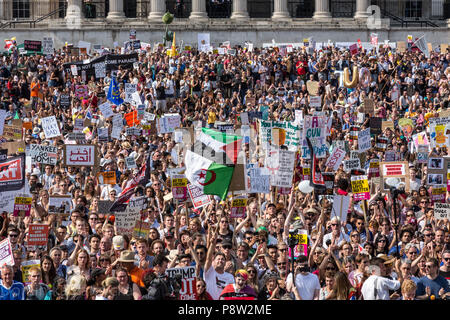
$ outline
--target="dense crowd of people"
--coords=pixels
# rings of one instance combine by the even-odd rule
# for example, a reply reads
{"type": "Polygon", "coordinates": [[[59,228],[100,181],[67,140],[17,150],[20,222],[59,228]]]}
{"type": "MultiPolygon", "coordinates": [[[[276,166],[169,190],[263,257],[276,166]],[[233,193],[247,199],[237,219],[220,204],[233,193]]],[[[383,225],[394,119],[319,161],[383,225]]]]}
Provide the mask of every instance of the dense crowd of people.
{"type": "MultiPolygon", "coordinates": [[[[1,265],[0,300],[178,300],[184,285],[180,277],[168,277],[167,269],[195,266],[195,286],[192,298],[198,300],[246,299],[267,300],[380,300],[448,299],[450,295],[450,224],[448,218],[437,219],[434,213],[433,188],[428,178],[427,163],[420,162],[411,142],[414,134],[424,132],[430,137],[429,123],[449,106],[450,52],[431,52],[429,58],[414,48],[401,52],[383,47],[360,51],[352,55],[349,49],[331,45],[320,48],[254,48],[234,47],[235,51],[220,54],[180,48],[175,56],[169,56],[162,47],[138,50],[138,62],[131,68],[119,68],[116,74],[108,70],[105,77],[84,79],[65,70],[63,64],[92,58],[97,54],[73,56],[69,46],[57,49],[52,56],[22,55],[15,47],[0,60],[1,109],[6,110],[5,125],[12,125],[15,118],[32,124],[32,129],[24,129],[24,143],[58,146],[57,165],[33,163],[27,170],[26,185],[33,200],[29,216],[4,211],[0,219],[0,239],[9,239],[15,263],[1,265]],[[320,112],[332,120],[328,141],[330,148],[337,139],[347,141],[346,159],[358,147],[350,132],[350,127],[369,128],[370,117],[392,120],[394,128],[384,128],[382,135],[389,138],[384,152],[375,148],[377,136],[372,134],[372,144],[361,167],[368,175],[370,159],[385,160],[387,151],[396,151],[396,161],[407,161],[409,168],[409,189],[394,201],[392,193],[381,188],[379,179],[370,177],[370,197],[365,215],[357,206],[363,201],[353,200],[344,221],[331,214],[332,194],[352,196],[351,173],[345,171],[342,163],[335,173],[333,193],[325,197],[300,190],[298,183],[309,179],[303,172],[311,160],[300,158],[295,167],[292,187],[285,192],[273,186],[268,194],[249,193],[245,217],[231,218],[231,200],[211,196],[211,203],[197,210],[190,201],[179,202],[171,198],[171,172],[185,164],[172,134],[125,135],[126,121],[119,139],[99,140],[97,128],[112,128],[112,119],[104,117],[98,106],[106,101],[112,78],[117,80],[121,96],[125,98],[125,83],[135,84],[146,111],[159,118],[165,114],[181,114],[181,128],[193,128],[197,122],[201,127],[215,129],[221,122],[240,126],[240,114],[260,111],[262,106],[268,106],[268,120],[294,122],[296,110],[302,110],[303,117],[320,112]],[[99,201],[115,201],[149,157],[151,161],[149,181],[138,191],[148,199],[140,219],[150,225],[148,236],[139,237],[117,233],[114,212],[99,212],[99,201]],[[62,160],[68,134],[73,131],[76,119],[84,119],[89,144],[97,145],[99,168],[65,166],[62,160]],[[31,224],[49,224],[48,243],[42,248],[26,244],[31,224]],[[294,257],[289,244],[289,231],[294,229],[307,230],[307,254],[294,257]],[[70,195],[72,203],[69,214],[49,213],[49,196],[70,195]],[[341,81],[345,67],[352,71],[354,66],[368,69],[369,76],[360,78],[356,86],[348,88],[341,81]],[[46,139],[40,119],[54,115],[61,126],[61,137],[46,139]],[[116,184],[101,184],[97,171],[115,171],[116,184]],[[413,120],[413,131],[407,135],[398,127],[401,118],[413,120]],[[88,84],[89,97],[76,98],[75,86],[88,84]],[[373,114],[364,113],[364,102],[367,97],[374,102],[373,114]],[[311,107],[309,98],[320,95],[321,108],[311,107]],[[129,170],[125,159],[132,156],[138,166],[129,170]],[[61,97],[70,94],[70,106],[61,105],[61,97]],[[26,269],[27,261],[38,260],[39,264],[26,269]],[[318,84],[313,94],[308,83],[318,84]]],[[[265,158],[250,152],[248,143],[242,143],[247,159],[263,167],[265,158]]],[[[137,109],[135,105],[125,102],[113,108],[114,113],[123,115],[137,109]]],[[[449,150],[448,146],[427,149],[428,156],[447,157],[449,150]]],[[[324,165],[332,148],[319,163],[320,172],[332,172],[324,165]]],[[[259,118],[250,118],[251,126],[257,133],[259,118]]],[[[450,200],[447,192],[442,203],[450,200]]]]}

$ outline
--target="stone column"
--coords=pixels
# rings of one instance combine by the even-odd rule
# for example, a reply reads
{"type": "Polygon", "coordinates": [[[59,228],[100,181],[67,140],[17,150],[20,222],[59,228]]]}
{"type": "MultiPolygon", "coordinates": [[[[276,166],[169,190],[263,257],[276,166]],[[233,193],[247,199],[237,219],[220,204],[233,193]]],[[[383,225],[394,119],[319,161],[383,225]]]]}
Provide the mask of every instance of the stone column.
{"type": "Polygon", "coordinates": [[[149,20],[152,20],[156,22],[161,22],[162,24],[162,18],[165,13],[166,7],[165,0],[151,0],[150,3],[151,3],[150,8],[150,13],[148,17],[149,20]]]}
{"type": "Polygon", "coordinates": [[[69,0],[66,12],[65,21],[66,19],[66,24],[69,29],[73,29],[81,27],[80,22],[81,24],[81,20],[83,17],[82,4],[82,0],[69,0]]]}
{"type": "Polygon", "coordinates": [[[369,0],[356,0],[356,11],[354,17],[356,19],[367,19],[369,16],[369,12],[368,14],[367,9],[369,6],[370,5],[369,0]]]}
{"type": "Polygon", "coordinates": [[[208,0],[192,0],[192,9],[190,14],[189,19],[194,20],[203,20],[208,19],[208,16],[206,10],[206,1],[208,0]]]}
{"type": "Polygon", "coordinates": [[[331,15],[329,7],[329,0],[315,0],[315,11],[313,17],[313,19],[331,19],[331,15]]]}
{"type": "Polygon", "coordinates": [[[109,5],[109,11],[107,17],[108,20],[113,20],[124,19],[125,17],[123,3],[124,0],[110,0],[109,5]]]}
{"type": "Polygon", "coordinates": [[[232,13],[230,18],[233,19],[249,19],[249,17],[247,9],[247,0],[233,0],[232,7],[232,13]]]}
{"type": "Polygon", "coordinates": [[[274,11],[272,15],[272,19],[275,20],[291,19],[290,14],[288,10],[288,5],[287,0],[274,0],[274,11]]]}

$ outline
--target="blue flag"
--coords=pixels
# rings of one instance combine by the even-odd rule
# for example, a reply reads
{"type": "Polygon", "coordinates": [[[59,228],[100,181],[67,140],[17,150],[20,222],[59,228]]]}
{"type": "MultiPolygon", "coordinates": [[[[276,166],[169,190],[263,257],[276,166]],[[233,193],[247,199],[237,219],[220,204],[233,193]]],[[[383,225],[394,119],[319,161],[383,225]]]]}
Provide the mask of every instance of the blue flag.
{"type": "Polygon", "coordinates": [[[116,105],[120,105],[124,102],[123,99],[120,98],[120,94],[119,87],[117,82],[116,77],[112,77],[110,85],[107,96],[107,99],[111,102],[116,105]]]}

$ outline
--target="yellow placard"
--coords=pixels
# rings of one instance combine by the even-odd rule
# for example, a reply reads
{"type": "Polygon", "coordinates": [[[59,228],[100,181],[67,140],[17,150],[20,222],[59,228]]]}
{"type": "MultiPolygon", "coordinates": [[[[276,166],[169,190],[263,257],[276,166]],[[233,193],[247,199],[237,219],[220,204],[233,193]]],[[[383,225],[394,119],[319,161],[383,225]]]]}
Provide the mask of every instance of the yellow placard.
{"type": "Polygon", "coordinates": [[[352,191],[354,193],[361,193],[368,192],[370,191],[369,187],[368,180],[364,179],[359,179],[357,180],[353,180],[351,181],[352,191]]]}
{"type": "Polygon", "coordinates": [[[232,203],[232,207],[245,207],[247,204],[248,199],[246,198],[237,198],[233,199],[232,203]]]}
{"type": "Polygon", "coordinates": [[[15,199],[14,204],[21,205],[31,205],[32,203],[32,198],[30,197],[15,197],[15,199]]]}
{"type": "Polygon", "coordinates": [[[187,178],[175,178],[173,179],[172,180],[172,187],[187,187],[187,178]]]}

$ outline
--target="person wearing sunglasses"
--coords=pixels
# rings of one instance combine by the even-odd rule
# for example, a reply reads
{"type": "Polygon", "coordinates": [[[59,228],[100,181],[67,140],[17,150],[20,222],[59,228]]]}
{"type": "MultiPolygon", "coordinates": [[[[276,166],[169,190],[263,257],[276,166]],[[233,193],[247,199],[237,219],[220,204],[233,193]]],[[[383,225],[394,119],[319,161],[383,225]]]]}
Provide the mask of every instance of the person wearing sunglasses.
{"type": "Polygon", "coordinates": [[[341,231],[341,222],[339,217],[335,216],[331,219],[331,232],[328,233],[324,235],[322,247],[325,249],[328,249],[328,246],[331,245],[333,246],[333,250],[338,250],[340,245],[344,242],[351,242],[350,238],[348,235],[341,231]],[[332,240],[334,240],[334,244],[333,242],[332,240]]]}
{"type": "Polygon", "coordinates": [[[447,279],[447,280],[450,284],[450,250],[444,250],[442,256],[442,265],[439,269],[439,275],[440,275],[447,279]]]}
{"type": "Polygon", "coordinates": [[[295,294],[296,299],[307,300],[318,300],[321,287],[317,275],[310,273],[310,268],[308,265],[308,261],[306,256],[302,255],[297,258],[297,265],[295,268],[295,279],[293,276],[292,272],[287,276],[286,283],[287,291],[295,294]],[[297,297],[296,291],[299,295],[297,297]]]}
{"type": "Polygon", "coordinates": [[[448,281],[443,276],[439,275],[439,263],[437,259],[433,258],[427,258],[425,265],[426,271],[426,275],[420,278],[417,284],[417,288],[416,295],[418,299],[423,300],[427,300],[442,299],[447,298],[450,294],[450,287],[448,281]]]}

